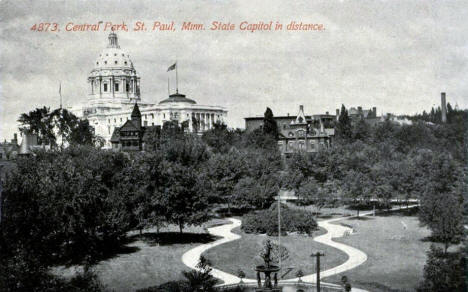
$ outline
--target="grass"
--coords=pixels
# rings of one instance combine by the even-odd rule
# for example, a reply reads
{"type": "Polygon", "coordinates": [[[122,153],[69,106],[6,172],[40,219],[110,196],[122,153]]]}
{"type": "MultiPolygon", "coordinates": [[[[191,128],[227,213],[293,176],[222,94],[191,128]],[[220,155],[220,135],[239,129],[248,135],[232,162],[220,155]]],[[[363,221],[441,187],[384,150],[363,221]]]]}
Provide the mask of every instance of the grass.
{"type": "MultiPolygon", "coordinates": [[[[263,246],[263,242],[268,238],[276,241],[278,237],[269,237],[265,235],[247,234],[236,228],[233,232],[241,234],[242,238],[213,248],[202,254],[209,259],[214,267],[237,276],[237,272],[240,268],[245,273],[247,278],[256,278],[256,274],[254,270],[254,265],[263,264],[262,259],[258,256],[263,246]]],[[[321,258],[321,266],[323,270],[339,265],[347,260],[347,255],[340,251],[331,247],[313,241],[313,237],[309,237],[304,235],[291,234],[281,238],[281,245],[287,248],[290,258],[282,263],[284,272],[289,267],[295,268],[283,278],[294,278],[298,269],[301,269],[305,275],[310,274],[315,272],[315,260],[310,256],[313,252],[322,251],[328,256],[321,258]]],[[[314,237],[326,232],[322,229],[314,233],[314,237]]]]}
{"type": "MultiPolygon", "coordinates": [[[[100,262],[94,267],[101,281],[109,290],[118,292],[123,291],[133,291],[139,289],[157,285],[170,281],[184,279],[182,272],[190,269],[182,263],[181,258],[184,253],[192,248],[201,244],[216,240],[205,232],[205,227],[214,224],[221,224],[220,220],[207,222],[204,227],[188,227],[184,229],[184,234],[179,234],[177,226],[170,226],[161,229],[160,234],[156,234],[155,230],[151,229],[144,232],[142,236],[138,235],[136,231],[129,236],[129,243],[125,247],[127,252],[118,254],[112,258],[100,262]]],[[[69,268],[60,267],[54,268],[54,273],[65,277],[72,276],[79,267],[74,266],[69,268]]]]}
{"type": "Polygon", "coordinates": [[[366,217],[370,220],[343,219],[335,223],[348,226],[352,226],[356,233],[346,237],[334,239],[334,240],[360,249],[368,254],[368,260],[360,266],[354,269],[338,275],[325,278],[324,281],[338,283],[343,275],[346,275],[354,286],[372,291],[414,291],[422,277],[423,269],[426,259],[426,253],[431,243],[424,240],[430,235],[429,229],[420,227],[416,216],[407,216],[400,214],[395,215],[387,216],[366,217]]]}

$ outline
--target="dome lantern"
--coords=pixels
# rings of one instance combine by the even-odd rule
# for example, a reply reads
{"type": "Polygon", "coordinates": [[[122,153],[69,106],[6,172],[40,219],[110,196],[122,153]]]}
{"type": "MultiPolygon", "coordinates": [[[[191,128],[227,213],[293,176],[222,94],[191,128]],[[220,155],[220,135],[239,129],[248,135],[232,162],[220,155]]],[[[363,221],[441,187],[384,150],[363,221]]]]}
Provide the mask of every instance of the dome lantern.
{"type": "Polygon", "coordinates": [[[112,31],[109,35],[108,37],[109,43],[107,47],[108,48],[120,48],[120,46],[118,44],[118,39],[116,34],[112,31]]]}

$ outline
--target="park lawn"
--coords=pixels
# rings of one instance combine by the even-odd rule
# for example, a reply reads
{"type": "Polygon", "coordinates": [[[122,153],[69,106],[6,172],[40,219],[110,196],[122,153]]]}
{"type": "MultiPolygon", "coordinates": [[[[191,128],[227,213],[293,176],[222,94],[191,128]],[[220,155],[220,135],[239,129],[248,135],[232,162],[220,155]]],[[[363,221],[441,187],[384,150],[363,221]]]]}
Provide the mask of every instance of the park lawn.
{"type": "Polygon", "coordinates": [[[372,291],[414,291],[423,275],[423,268],[426,261],[426,253],[431,243],[425,240],[431,233],[428,229],[419,226],[419,219],[415,216],[394,215],[370,217],[366,220],[351,218],[338,221],[335,224],[344,224],[352,226],[356,232],[347,237],[333,239],[334,240],[360,249],[368,255],[367,261],[354,269],[331,277],[324,278],[324,281],[338,283],[343,275],[346,275],[354,286],[372,291]]]}
{"type": "MultiPolygon", "coordinates": [[[[134,291],[138,289],[159,285],[169,281],[186,279],[182,276],[182,271],[186,271],[190,269],[182,263],[181,258],[185,252],[199,245],[210,241],[215,240],[206,233],[204,228],[222,223],[222,219],[208,222],[202,227],[186,227],[182,236],[179,234],[177,226],[169,226],[160,230],[160,235],[157,237],[154,229],[146,230],[142,237],[138,236],[136,232],[130,233],[130,243],[125,246],[122,252],[111,258],[99,262],[94,268],[103,284],[111,291],[134,291]]],[[[53,269],[54,273],[60,275],[67,277],[73,274],[77,267],[66,268],[60,267],[53,269]]]]}
{"type": "MultiPolygon", "coordinates": [[[[211,261],[213,267],[232,274],[237,275],[239,268],[246,274],[246,278],[255,279],[257,274],[254,270],[254,265],[263,264],[263,260],[258,256],[263,247],[263,243],[267,238],[277,243],[277,237],[270,237],[265,235],[247,234],[236,228],[232,232],[242,235],[240,239],[223,244],[206,251],[203,255],[211,261]]],[[[301,269],[305,275],[315,273],[315,260],[310,256],[313,252],[322,251],[328,255],[321,259],[321,269],[325,270],[345,262],[348,257],[345,253],[331,247],[313,241],[313,237],[324,234],[326,230],[322,229],[315,232],[312,238],[305,235],[292,234],[281,237],[281,245],[287,248],[290,258],[282,263],[283,271],[282,276],[289,266],[295,268],[283,278],[285,279],[294,278],[297,271],[301,269]]]]}

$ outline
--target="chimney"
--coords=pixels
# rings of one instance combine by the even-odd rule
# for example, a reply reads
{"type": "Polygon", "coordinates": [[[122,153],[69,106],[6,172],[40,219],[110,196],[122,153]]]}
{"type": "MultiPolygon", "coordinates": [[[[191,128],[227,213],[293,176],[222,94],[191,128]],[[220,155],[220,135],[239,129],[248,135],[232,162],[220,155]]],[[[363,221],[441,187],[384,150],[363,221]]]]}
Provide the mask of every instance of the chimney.
{"type": "Polygon", "coordinates": [[[336,120],[338,121],[339,120],[340,110],[338,109],[336,109],[336,120]]]}
{"type": "Polygon", "coordinates": [[[303,105],[300,105],[300,112],[303,112],[303,105]]]}
{"type": "Polygon", "coordinates": [[[373,116],[373,117],[377,117],[377,114],[376,107],[374,107],[372,108],[373,116]]]}
{"type": "Polygon", "coordinates": [[[446,123],[447,119],[447,115],[446,100],[446,94],[447,93],[443,92],[441,94],[441,105],[442,123],[446,123]]]}

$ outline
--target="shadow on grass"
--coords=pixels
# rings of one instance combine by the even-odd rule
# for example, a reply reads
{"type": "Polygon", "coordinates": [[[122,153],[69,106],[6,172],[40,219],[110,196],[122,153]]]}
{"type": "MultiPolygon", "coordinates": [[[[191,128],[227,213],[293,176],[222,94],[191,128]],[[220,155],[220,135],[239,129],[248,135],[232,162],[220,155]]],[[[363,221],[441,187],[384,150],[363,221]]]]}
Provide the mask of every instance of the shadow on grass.
{"type": "Polygon", "coordinates": [[[360,216],[358,217],[351,217],[347,218],[347,220],[351,220],[364,221],[374,220],[376,218],[369,216],[360,216]]]}
{"type": "Polygon", "coordinates": [[[418,214],[419,208],[420,207],[415,207],[408,209],[407,210],[405,206],[404,209],[394,210],[387,212],[381,212],[383,213],[377,212],[377,215],[383,217],[387,217],[396,215],[403,216],[415,216],[418,214]]]}
{"type": "Polygon", "coordinates": [[[162,246],[176,244],[183,244],[204,243],[208,243],[214,241],[220,237],[218,237],[204,233],[190,233],[168,232],[162,232],[158,233],[145,233],[141,235],[137,235],[133,236],[134,238],[142,241],[150,245],[158,245],[162,246]]]}

